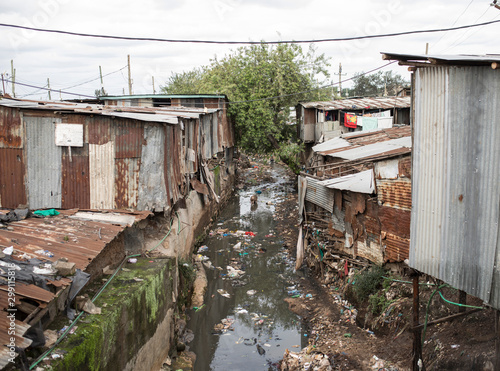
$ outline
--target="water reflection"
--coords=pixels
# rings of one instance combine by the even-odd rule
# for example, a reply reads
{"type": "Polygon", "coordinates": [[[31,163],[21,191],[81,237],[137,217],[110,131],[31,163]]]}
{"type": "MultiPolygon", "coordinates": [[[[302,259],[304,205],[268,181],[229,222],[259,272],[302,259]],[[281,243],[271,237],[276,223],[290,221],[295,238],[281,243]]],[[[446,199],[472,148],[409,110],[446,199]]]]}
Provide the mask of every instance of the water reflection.
{"type": "Polygon", "coordinates": [[[195,332],[195,338],[189,347],[198,355],[194,370],[261,370],[274,369],[273,365],[281,359],[286,348],[291,349],[295,346],[304,346],[307,340],[301,333],[300,318],[288,310],[288,306],[284,301],[289,287],[294,285],[293,265],[274,230],[274,203],[288,192],[294,192],[283,180],[281,168],[276,167],[273,174],[277,181],[254,186],[240,192],[234,196],[222,213],[214,229],[254,232],[256,237],[237,237],[230,234],[226,236],[215,234],[204,241],[209,250],[204,253],[215,268],[206,270],[209,282],[205,296],[205,306],[197,312],[191,310],[188,326],[195,332]],[[246,273],[237,279],[229,279],[226,267],[232,263],[246,273]],[[230,330],[222,333],[216,333],[213,327],[226,318],[234,322],[230,330]],[[250,200],[251,195],[258,195],[257,207],[253,210],[250,200]],[[224,297],[217,292],[220,288],[230,294],[229,298],[224,297]],[[242,246],[237,251],[232,247],[240,241],[242,246]]]}

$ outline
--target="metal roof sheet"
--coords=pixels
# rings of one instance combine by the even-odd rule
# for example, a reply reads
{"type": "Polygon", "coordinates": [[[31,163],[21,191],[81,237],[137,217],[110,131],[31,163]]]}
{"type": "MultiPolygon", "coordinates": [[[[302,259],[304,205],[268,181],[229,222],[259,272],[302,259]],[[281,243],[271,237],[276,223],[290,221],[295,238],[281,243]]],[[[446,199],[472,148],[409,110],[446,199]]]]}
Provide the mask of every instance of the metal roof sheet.
{"type": "Polygon", "coordinates": [[[487,65],[496,62],[500,62],[500,54],[470,55],[449,55],[427,54],[412,54],[392,53],[382,52],[383,59],[390,60],[397,60],[407,62],[412,62],[410,61],[430,63],[428,65],[445,64],[476,65],[487,65]]]}
{"type": "Polygon", "coordinates": [[[370,194],[375,193],[375,184],[373,170],[372,169],[336,178],[325,180],[318,183],[331,189],[348,190],[354,192],[370,194]]]}
{"type": "Polygon", "coordinates": [[[5,98],[0,100],[0,106],[24,109],[59,111],[72,112],[81,114],[110,116],[131,119],[148,122],[157,122],[171,124],[178,124],[178,118],[197,119],[206,114],[210,114],[218,111],[218,109],[210,108],[211,109],[186,107],[160,107],[156,108],[146,107],[121,107],[109,106],[81,103],[77,103],[46,101],[18,100],[5,98]]]}
{"type": "MultiPolygon", "coordinates": [[[[26,261],[29,256],[47,262],[54,262],[61,258],[67,258],[69,262],[75,263],[76,268],[84,270],[103,249],[110,242],[129,225],[148,217],[149,212],[130,212],[126,211],[109,213],[85,212],[75,209],[60,211],[60,215],[46,218],[29,218],[19,221],[8,223],[9,229],[0,229],[0,249],[14,245],[13,261],[26,261]],[[49,252],[54,256],[47,256],[45,252],[49,252]]],[[[51,301],[56,299],[56,295],[51,292],[33,284],[29,284],[16,280],[15,289],[15,305],[21,305],[23,300],[27,299],[38,304],[24,322],[16,321],[16,347],[26,347],[31,344],[31,340],[23,337],[30,326],[27,322],[36,311],[46,308],[51,301]]],[[[7,316],[3,314],[0,318],[0,343],[5,344],[10,342],[7,332],[10,322],[7,316]]],[[[8,300],[8,285],[0,285],[0,311],[6,313],[8,308],[12,309],[8,300]]],[[[48,280],[47,284],[57,287],[68,286],[72,279],[63,277],[59,280],[48,280]]],[[[8,363],[9,355],[4,346],[0,354],[0,369],[8,363]]]]}
{"type": "Polygon", "coordinates": [[[299,104],[306,108],[315,108],[325,110],[351,110],[378,109],[403,108],[409,108],[411,103],[411,97],[405,96],[407,97],[376,97],[356,98],[328,101],[307,102],[299,103],[299,104]]]}
{"type": "Polygon", "coordinates": [[[185,99],[194,98],[192,99],[201,98],[217,98],[224,99],[228,98],[224,95],[199,94],[186,95],[165,94],[147,94],[143,95],[133,95],[111,96],[103,96],[99,97],[99,100],[115,100],[138,99],[150,99],[148,98],[155,99],[155,98],[162,99],[167,99],[172,98],[185,99]]]}
{"type": "Polygon", "coordinates": [[[313,151],[320,153],[321,155],[345,159],[346,160],[357,160],[374,156],[379,157],[385,155],[405,154],[411,152],[411,132],[410,127],[406,127],[386,129],[368,132],[360,132],[344,134],[338,137],[313,147],[313,151]]]}

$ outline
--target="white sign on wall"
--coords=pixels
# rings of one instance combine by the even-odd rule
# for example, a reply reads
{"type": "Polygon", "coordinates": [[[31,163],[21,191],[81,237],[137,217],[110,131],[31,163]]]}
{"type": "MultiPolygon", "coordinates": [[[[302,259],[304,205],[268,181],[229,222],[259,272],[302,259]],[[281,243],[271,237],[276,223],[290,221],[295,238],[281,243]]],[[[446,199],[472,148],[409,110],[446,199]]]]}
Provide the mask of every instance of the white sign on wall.
{"type": "Polygon", "coordinates": [[[83,147],[83,124],[68,124],[56,123],[55,128],[55,142],[56,146],[79,147],[83,147]]]}

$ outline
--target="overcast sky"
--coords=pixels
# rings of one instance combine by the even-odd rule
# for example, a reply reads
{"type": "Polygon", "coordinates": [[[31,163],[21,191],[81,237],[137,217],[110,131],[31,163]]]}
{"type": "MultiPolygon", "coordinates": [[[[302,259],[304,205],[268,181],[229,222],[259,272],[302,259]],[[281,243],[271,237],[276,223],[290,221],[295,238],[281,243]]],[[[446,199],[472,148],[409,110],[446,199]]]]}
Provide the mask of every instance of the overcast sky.
{"type": "MultiPolygon", "coordinates": [[[[23,0],[0,3],[0,22],[40,28],[55,29],[75,32],[122,36],[233,41],[258,41],[323,39],[441,28],[479,23],[500,19],[500,10],[490,6],[491,0],[364,0],[352,1],[312,0],[190,0],[186,1],[158,0],[131,1],[127,0],[88,1],[52,0],[23,0]]],[[[16,81],[37,86],[46,86],[48,77],[52,88],[93,96],[96,89],[100,88],[99,65],[104,75],[104,87],[110,95],[128,94],[127,69],[116,72],[127,64],[127,55],[130,54],[134,94],[149,94],[153,92],[152,79],[154,75],[156,92],[172,73],[186,71],[208,63],[216,54],[219,58],[238,46],[128,41],[90,38],[37,32],[0,27],[0,72],[11,74],[11,59],[16,69],[16,81]]],[[[500,23],[464,30],[345,42],[316,43],[317,53],[323,53],[330,58],[332,78],[338,82],[338,65],[342,62],[344,79],[352,77],[355,72],[367,71],[388,63],[381,59],[380,52],[425,53],[425,43],[429,42],[429,54],[500,54],[499,45],[500,23]]],[[[29,87],[16,85],[16,96],[34,99],[48,99],[48,93],[29,87]]],[[[406,67],[391,65],[390,69],[409,78],[406,67]]],[[[59,93],[52,92],[52,99],[59,99],[59,93]]],[[[63,93],[62,98],[75,98],[63,93]]],[[[5,91],[12,92],[8,83],[5,91]]]]}

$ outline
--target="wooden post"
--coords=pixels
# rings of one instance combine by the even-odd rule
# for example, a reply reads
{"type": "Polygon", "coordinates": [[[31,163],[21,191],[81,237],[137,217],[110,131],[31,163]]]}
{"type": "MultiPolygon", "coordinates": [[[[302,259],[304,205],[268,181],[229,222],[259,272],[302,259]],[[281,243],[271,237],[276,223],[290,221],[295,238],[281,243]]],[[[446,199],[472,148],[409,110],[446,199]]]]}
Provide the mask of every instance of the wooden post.
{"type": "Polygon", "coordinates": [[[11,83],[12,91],[12,95],[15,99],[15,73],[16,71],[13,64],[13,60],[11,60],[11,77],[12,82],[11,83]]]}
{"type": "Polygon", "coordinates": [[[127,56],[128,74],[128,79],[129,91],[129,95],[132,95],[132,83],[131,74],[130,59],[130,55],[127,56]]]}
{"type": "Polygon", "coordinates": [[[423,365],[422,354],[421,329],[418,328],[419,324],[419,276],[416,271],[413,276],[413,329],[414,327],[413,336],[413,353],[412,370],[415,371],[425,370],[425,367],[423,365]],[[421,368],[419,364],[423,366],[421,368]]]}
{"type": "Polygon", "coordinates": [[[50,81],[48,77],[47,80],[48,94],[49,100],[51,100],[51,96],[50,81]]]}
{"type": "Polygon", "coordinates": [[[496,332],[495,341],[495,370],[500,370],[500,311],[496,310],[495,317],[495,334],[496,332]]]}
{"type": "MultiPolygon", "coordinates": [[[[467,296],[466,292],[459,290],[459,296],[458,300],[459,304],[465,305],[466,304],[466,300],[467,296]]],[[[458,308],[459,313],[465,312],[466,311],[466,307],[460,306],[458,308]]]]}

